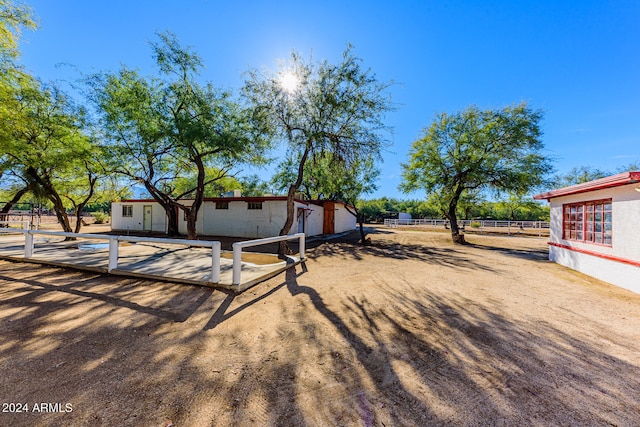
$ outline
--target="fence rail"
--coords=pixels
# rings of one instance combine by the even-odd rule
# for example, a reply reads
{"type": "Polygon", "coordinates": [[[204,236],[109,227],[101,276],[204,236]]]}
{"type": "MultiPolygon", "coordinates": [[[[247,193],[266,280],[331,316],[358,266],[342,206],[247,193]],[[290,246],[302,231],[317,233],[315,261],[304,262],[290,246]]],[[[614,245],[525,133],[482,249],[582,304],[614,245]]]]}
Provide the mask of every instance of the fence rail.
{"type": "Polygon", "coordinates": [[[299,248],[300,262],[305,259],[305,233],[296,233],[298,234],[290,235],[280,236],[244,241],[233,243],[233,262],[232,285],[239,285],[241,278],[241,263],[242,249],[246,247],[250,247],[283,241],[299,239],[299,248]]]}
{"type": "MultiPolygon", "coordinates": [[[[24,234],[24,259],[32,259],[37,249],[35,236],[39,235],[81,239],[102,240],[108,243],[108,255],[107,272],[111,272],[118,268],[119,242],[130,242],[151,243],[173,245],[182,245],[190,247],[200,247],[211,248],[211,270],[210,283],[219,283],[221,274],[221,243],[217,241],[195,240],[160,238],[136,236],[128,236],[74,233],[55,231],[28,230],[28,223],[22,228],[4,229],[0,228],[0,234],[24,234]]],[[[280,236],[237,242],[233,244],[232,286],[240,286],[242,270],[242,252],[244,248],[257,246],[281,241],[298,240],[299,244],[300,261],[305,260],[305,233],[299,233],[292,235],[280,236]]],[[[73,266],[73,263],[66,263],[69,265],[73,266]]]]}
{"type": "Polygon", "coordinates": [[[141,242],[180,245],[192,247],[210,247],[212,250],[211,274],[210,283],[218,283],[220,279],[221,242],[217,241],[193,240],[160,238],[129,236],[120,236],[96,234],[71,233],[67,232],[45,231],[22,229],[0,229],[0,234],[16,233],[17,232],[23,233],[25,238],[24,247],[24,258],[29,259],[33,257],[36,248],[34,236],[39,235],[98,240],[104,240],[108,242],[108,263],[107,272],[110,272],[118,268],[118,260],[119,242],[141,242]]]}
{"type": "MultiPolygon", "coordinates": [[[[542,234],[542,230],[548,230],[550,226],[549,222],[539,221],[516,221],[494,220],[459,220],[458,225],[465,228],[469,227],[473,229],[477,229],[483,232],[488,229],[505,229],[509,235],[520,231],[529,230],[534,230],[538,232],[538,236],[542,234]]],[[[449,227],[449,221],[442,219],[384,219],[384,225],[391,228],[396,228],[400,226],[425,226],[434,228],[443,227],[449,227]]]]}

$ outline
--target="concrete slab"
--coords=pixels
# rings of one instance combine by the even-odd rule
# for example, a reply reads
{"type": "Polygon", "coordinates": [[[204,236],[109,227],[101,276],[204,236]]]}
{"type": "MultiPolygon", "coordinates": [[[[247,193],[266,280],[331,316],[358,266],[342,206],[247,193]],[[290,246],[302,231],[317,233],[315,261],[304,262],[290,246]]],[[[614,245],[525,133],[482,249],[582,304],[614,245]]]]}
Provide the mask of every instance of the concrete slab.
{"type": "Polygon", "coordinates": [[[158,280],[167,280],[176,282],[223,288],[239,292],[276,275],[300,262],[299,257],[292,257],[285,262],[272,255],[272,263],[269,254],[243,252],[241,282],[238,286],[232,284],[232,260],[223,254],[220,260],[221,271],[219,283],[211,283],[212,257],[211,249],[178,245],[141,242],[135,243],[120,242],[118,253],[118,268],[108,271],[109,250],[105,240],[83,238],[78,240],[65,242],[62,237],[36,236],[33,256],[27,260],[24,251],[24,236],[20,235],[0,235],[0,258],[12,260],[68,267],[104,273],[158,280]],[[245,257],[252,260],[259,259],[260,263],[245,261],[245,257]]]}

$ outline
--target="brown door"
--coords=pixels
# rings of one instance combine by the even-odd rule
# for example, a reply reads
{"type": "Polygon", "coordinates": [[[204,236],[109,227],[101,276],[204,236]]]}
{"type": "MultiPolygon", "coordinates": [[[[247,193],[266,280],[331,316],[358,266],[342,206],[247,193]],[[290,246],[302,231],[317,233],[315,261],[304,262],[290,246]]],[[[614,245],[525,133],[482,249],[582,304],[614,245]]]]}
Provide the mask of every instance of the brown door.
{"type": "Polygon", "coordinates": [[[334,202],[324,202],[324,215],[323,230],[323,234],[335,234],[335,225],[334,212],[335,206],[334,202]]]}

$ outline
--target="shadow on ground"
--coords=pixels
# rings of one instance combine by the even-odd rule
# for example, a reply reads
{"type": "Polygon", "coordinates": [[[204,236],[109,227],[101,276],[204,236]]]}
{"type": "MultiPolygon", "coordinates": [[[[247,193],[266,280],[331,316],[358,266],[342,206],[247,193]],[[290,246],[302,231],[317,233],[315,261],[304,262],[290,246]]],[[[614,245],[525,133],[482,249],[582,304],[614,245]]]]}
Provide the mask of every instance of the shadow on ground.
{"type": "MultiPolygon", "coordinates": [[[[571,336],[551,321],[516,321],[506,317],[498,302],[479,302],[455,293],[437,294],[406,282],[401,293],[390,282],[371,293],[353,294],[329,305],[317,277],[305,264],[241,295],[203,288],[88,274],[66,269],[0,262],[0,367],[3,373],[0,384],[4,399],[19,402],[70,402],[75,410],[69,413],[0,414],[0,425],[161,425],[170,419],[176,425],[398,425],[637,425],[640,421],[640,367],[613,355],[593,335],[571,336]]],[[[314,256],[333,256],[336,262],[350,262],[364,254],[453,265],[465,260],[464,253],[454,248],[432,249],[418,246],[386,244],[370,248],[355,248],[350,242],[330,242],[312,248],[314,256]]],[[[522,256],[497,248],[483,247],[499,256],[522,256]]]]}

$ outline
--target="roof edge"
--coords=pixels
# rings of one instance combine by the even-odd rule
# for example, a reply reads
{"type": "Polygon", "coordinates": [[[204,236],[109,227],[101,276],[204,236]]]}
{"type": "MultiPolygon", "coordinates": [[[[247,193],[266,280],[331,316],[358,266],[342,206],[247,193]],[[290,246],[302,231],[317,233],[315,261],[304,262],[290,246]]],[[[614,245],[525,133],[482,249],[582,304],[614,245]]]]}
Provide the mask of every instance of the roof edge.
{"type": "Polygon", "coordinates": [[[588,192],[631,184],[640,182],[640,171],[632,171],[618,174],[599,179],[562,188],[553,190],[532,196],[536,200],[549,200],[553,198],[588,192]]]}

